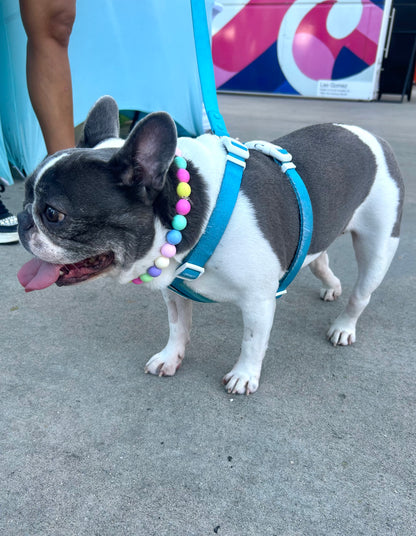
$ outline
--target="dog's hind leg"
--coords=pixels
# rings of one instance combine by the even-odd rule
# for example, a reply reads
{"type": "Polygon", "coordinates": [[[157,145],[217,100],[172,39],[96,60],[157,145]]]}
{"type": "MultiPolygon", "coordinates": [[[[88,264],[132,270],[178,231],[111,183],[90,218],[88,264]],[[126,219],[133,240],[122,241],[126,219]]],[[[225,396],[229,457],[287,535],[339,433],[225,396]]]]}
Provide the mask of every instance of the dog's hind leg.
{"type": "Polygon", "coordinates": [[[190,334],[192,322],[192,301],[183,298],[168,290],[163,290],[162,293],[166,303],[168,311],[169,327],[169,339],[164,349],[155,355],[146,363],[145,372],[161,376],[173,376],[181,364],[185,354],[185,348],[190,339],[190,334]]]}
{"type": "Polygon", "coordinates": [[[351,232],[358,266],[358,276],[345,310],[334,322],[327,333],[329,340],[335,345],[343,345],[352,344],[355,340],[355,332],[357,320],[369,302],[373,291],[380,285],[389,267],[398,246],[404,191],[403,180],[396,160],[390,147],[385,141],[370,134],[357,127],[344,126],[355,134],[372,150],[377,166],[377,170],[374,182],[366,199],[356,210],[346,229],[351,232]]]}
{"type": "Polygon", "coordinates": [[[333,301],[341,295],[342,289],[340,281],[333,273],[329,266],[329,261],[327,252],[325,251],[309,264],[309,266],[313,274],[322,282],[323,286],[320,291],[320,296],[323,301],[333,301]]]}
{"type": "Polygon", "coordinates": [[[359,233],[352,232],[353,241],[358,267],[358,276],[345,310],[339,316],[331,326],[327,334],[328,338],[333,345],[346,345],[354,343],[356,338],[356,324],[358,319],[370,301],[371,295],[381,283],[390,265],[397,248],[399,242],[399,238],[390,236],[386,238],[374,236],[378,233],[370,232],[359,233]]]}

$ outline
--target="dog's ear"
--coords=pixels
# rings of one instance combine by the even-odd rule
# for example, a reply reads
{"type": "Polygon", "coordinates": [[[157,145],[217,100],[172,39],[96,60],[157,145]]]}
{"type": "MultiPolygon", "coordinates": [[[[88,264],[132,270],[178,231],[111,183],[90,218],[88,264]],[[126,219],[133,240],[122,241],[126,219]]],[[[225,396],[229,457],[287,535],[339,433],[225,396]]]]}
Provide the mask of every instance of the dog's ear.
{"type": "Polygon", "coordinates": [[[77,146],[81,148],[92,148],[104,141],[111,138],[118,138],[120,129],[119,116],[119,112],[117,104],[113,98],[109,96],[103,96],[94,105],[87,116],[81,138],[77,146]]]}
{"type": "Polygon", "coordinates": [[[135,186],[145,204],[151,204],[165,184],[166,175],[175,155],[177,140],[177,133],[176,126],[170,115],[164,112],[156,112],[148,115],[137,124],[127,139],[123,147],[115,154],[110,162],[118,178],[124,186],[135,186]]]}

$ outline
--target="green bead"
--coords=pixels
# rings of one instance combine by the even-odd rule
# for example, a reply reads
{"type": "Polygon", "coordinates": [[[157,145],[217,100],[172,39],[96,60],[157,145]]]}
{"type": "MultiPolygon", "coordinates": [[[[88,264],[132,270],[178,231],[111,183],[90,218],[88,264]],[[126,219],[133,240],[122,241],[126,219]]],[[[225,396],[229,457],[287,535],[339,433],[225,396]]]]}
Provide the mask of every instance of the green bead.
{"type": "Polygon", "coordinates": [[[140,278],[144,283],[152,281],[153,277],[146,273],[141,275],[140,274],[140,278]]]}
{"type": "Polygon", "coordinates": [[[185,217],[185,216],[177,214],[178,215],[175,215],[172,221],[172,225],[173,229],[180,231],[182,231],[187,225],[187,221],[185,217]]]}
{"type": "Polygon", "coordinates": [[[186,160],[182,157],[180,156],[176,156],[178,157],[175,157],[174,161],[177,167],[182,169],[186,169],[187,165],[187,164],[186,160]]]}

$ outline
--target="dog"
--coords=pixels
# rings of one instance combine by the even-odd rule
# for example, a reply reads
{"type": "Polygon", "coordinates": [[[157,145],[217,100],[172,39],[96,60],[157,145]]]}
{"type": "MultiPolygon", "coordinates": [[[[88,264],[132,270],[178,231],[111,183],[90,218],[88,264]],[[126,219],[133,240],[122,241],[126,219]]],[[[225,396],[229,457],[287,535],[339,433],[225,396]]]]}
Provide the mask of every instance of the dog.
{"type": "MultiPolygon", "coordinates": [[[[36,257],[20,269],[18,278],[28,292],[53,285],[71,285],[106,275],[114,275],[122,284],[135,281],[159,260],[160,273],[143,284],[161,290],[167,305],[170,331],[167,345],[147,362],[145,371],[160,376],[173,376],[183,360],[190,334],[193,302],[169,290],[176,268],[199,240],[213,211],[223,177],[227,154],[221,139],[213,134],[204,134],[196,138],[178,138],[174,121],[166,112],[150,113],[135,126],[125,141],[119,138],[119,116],[117,104],[111,97],[102,97],[94,106],[87,117],[79,146],[48,156],[26,180],[24,210],[18,215],[20,243],[36,257]],[[171,252],[160,260],[161,250],[176,214],[178,177],[175,153],[178,147],[185,162],[191,193],[184,199],[190,202],[186,228],[181,231],[182,239],[171,252]]],[[[312,238],[303,266],[308,266],[322,284],[320,298],[331,302],[341,295],[341,283],[329,267],[327,249],[339,235],[350,231],[358,265],[358,276],[346,307],[330,327],[327,336],[332,345],[350,345],[356,340],[356,322],[386,274],[398,246],[404,191],[402,176],[392,150],[387,142],[358,127],[339,124],[320,124],[300,129],[274,141],[289,152],[308,190],[314,217],[312,238]]],[[[250,150],[236,204],[223,236],[205,267],[204,275],[186,285],[212,301],[233,303],[241,307],[244,331],[240,356],[230,372],[224,376],[223,382],[228,393],[248,394],[256,392],[273,321],[276,304],[276,290],[296,251],[300,229],[298,204],[293,190],[281,168],[269,156],[250,150]]]]}

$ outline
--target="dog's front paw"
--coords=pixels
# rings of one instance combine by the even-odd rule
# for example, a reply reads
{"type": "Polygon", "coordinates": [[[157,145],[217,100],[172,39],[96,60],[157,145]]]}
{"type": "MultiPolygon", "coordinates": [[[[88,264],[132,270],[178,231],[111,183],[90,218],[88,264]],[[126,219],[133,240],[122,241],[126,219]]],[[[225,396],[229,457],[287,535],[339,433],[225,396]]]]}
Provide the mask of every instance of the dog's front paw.
{"type": "Polygon", "coordinates": [[[173,376],[182,363],[183,357],[178,354],[171,355],[169,356],[163,349],[162,351],[154,355],[147,363],[145,367],[145,373],[148,373],[160,376],[173,376]]]}
{"type": "Polygon", "coordinates": [[[330,342],[335,346],[344,346],[351,345],[356,341],[355,323],[351,321],[342,321],[341,319],[337,319],[331,326],[327,333],[327,337],[330,342]]]}
{"type": "Polygon", "coordinates": [[[259,374],[251,373],[237,366],[236,365],[229,373],[225,375],[223,379],[223,383],[228,393],[237,394],[244,394],[248,395],[253,393],[257,390],[259,383],[259,374]]]}

